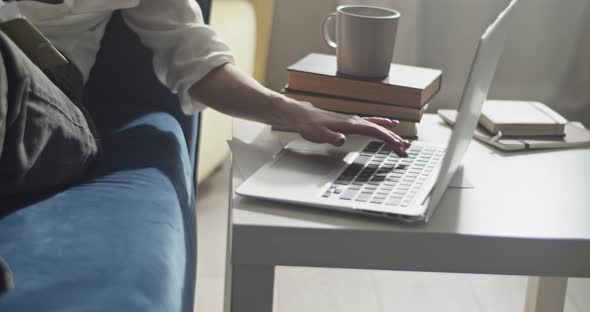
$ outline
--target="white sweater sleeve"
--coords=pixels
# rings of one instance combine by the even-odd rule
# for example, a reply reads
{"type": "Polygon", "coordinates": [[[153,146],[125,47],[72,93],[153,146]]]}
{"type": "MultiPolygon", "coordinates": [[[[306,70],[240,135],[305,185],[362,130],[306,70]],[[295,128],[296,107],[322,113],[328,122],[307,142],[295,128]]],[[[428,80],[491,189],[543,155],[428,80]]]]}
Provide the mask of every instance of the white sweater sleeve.
{"type": "Polygon", "coordinates": [[[179,94],[182,108],[185,113],[190,113],[203,109],[202,104],[191,101],[188,90],[192,85],[201,79],[214,68],[226,63],[233,63],[234,59],[228,46],[222,41],[214,30],[203,22],[202,12],[196,0],[141,0],[140,4],[136,7],[124,10],[123,17],[125,21],[139,36],[142,42],[154,52],[153,64],[155,72],[160,81],[164,84],[173,92],[179,94]]]}

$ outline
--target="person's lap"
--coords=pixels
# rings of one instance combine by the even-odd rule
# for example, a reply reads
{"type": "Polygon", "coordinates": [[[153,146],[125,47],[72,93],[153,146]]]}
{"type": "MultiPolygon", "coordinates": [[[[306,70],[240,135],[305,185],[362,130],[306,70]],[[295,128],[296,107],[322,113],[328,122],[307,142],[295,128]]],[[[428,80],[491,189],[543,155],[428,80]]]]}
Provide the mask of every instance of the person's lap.
{"type": "Polygon", "coordinates": [[[0,69],[6,79],[2,80],[0,88],[3,92],[0,98],[0,140],[1,144],[0,161],[0,196],[41,191],[58,187],[81,177],[90,163],[97,153],[97,145],[86,119],[80,110],[37,66],[33,64],[7,36],[0,32],[0,50],[4,64],[0,69]]]}
{"type": "MultiPolygon", "coordinates": [[[[5,34],[0,31],[0,219],[3,214],[1,203],[9,198],[30,196],[31,193],[45,192],[58,189],[83,177],[85,173],[98,153],[98,146],[87,120],[79,108],[34,64],[24,54],[5,34]]],[[[0,293],[10,285],[8,270],[4,263],[0,267],[0,293]]]]}

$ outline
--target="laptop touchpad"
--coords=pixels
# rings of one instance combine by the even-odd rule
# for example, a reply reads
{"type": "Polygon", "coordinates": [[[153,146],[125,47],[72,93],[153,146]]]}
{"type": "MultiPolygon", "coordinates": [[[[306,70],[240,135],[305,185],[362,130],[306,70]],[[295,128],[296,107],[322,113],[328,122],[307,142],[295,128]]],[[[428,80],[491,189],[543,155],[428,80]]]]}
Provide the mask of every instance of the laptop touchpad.
{"type": "Polygon", "coordinates": [[[282,158],[277,161],[273,164],[272,169],[275,173],[280,174],[282,178],[287,179],[293,182],[302,179],[308,180],[310,176],[323,176],[328,177],[330,173],[336,169],[346,165],[344,158],[347,154],[346,152],[338,153],[321,153],[299,150],[291,150],[284,154],[282,158]]]}

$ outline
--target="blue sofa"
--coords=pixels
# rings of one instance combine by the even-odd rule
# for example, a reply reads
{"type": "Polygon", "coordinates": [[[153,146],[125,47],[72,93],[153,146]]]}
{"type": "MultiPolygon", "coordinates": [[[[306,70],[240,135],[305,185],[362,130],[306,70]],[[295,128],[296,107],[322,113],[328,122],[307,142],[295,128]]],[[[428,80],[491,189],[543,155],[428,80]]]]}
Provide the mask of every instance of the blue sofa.
{"type": "MultiPolygon", "coordinates": [[[[136,35],[127,28],[117,12],[110,21],[94,68],[85,91],[86,103],[95,120],[101,137],[102,151],[87,178],[57,194],[42,194],[35,198],[0,203],[12,211],[0,219],[0,254],[11,267],[15,287],[0,298],[0,311],[192,311],[194,304],[196,257],[195,188],[194,182],[198,116],[184,116],[180,110],[178,99],[157,81],[151,67],[151,52],[142,46],[136,35]]],[[[206,19],[209,12],[209,1],[199,1],[206,19]]]]}

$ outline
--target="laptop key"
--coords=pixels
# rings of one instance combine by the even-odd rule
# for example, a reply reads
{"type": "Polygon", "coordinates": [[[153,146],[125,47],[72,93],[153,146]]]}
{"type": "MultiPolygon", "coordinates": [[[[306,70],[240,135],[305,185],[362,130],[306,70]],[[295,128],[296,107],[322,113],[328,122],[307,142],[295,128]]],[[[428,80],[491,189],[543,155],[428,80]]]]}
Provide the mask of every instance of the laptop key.
{"type": "Polygon", "coordinates": [[[378,151],[379,149],[379,147],[377,146],[373,146],[369,145],[361,152],[368,153],[374,153],[378,151]]]}
{"type": "Polygon", "coordinates": [[[372,194],[362,193],[360,193],[355,199],[355,201],[364,202],[366,202],[371,198],[372,194]]]}
{"type": "Polygon", "coordinates": [[[363,165],[368,161],[369,161],[371,157],[367,155],[360,155],[355,158],[352,163],[355,164],[363,165]]]}
{"type": "Polygon", "coordinates": [[[369,202],[377,204],[382,204],[385,200],[385,198],[380,198],[376,197],[370,200],[372,201],[369,202]]]}
{"type": "Polygon", "coordinates": [[[389,199],[384,203],[387,205],[397,206],[401,203],[401,199],[395,199],[391,198],[393,199],[389,199]]]}
{"type": "Polygon", "coordinates": [[[352,200],[359,192],[359,190],[357,190],[347,189],[340,197],[340,199],[347,200],[352,200]]]}
{"type": "Polygon", "coordinates": [[[337,180],[333,183],[336,185],[345,185],[345,186],[350,184],[352,182],[349,180],[337,180]]]}

